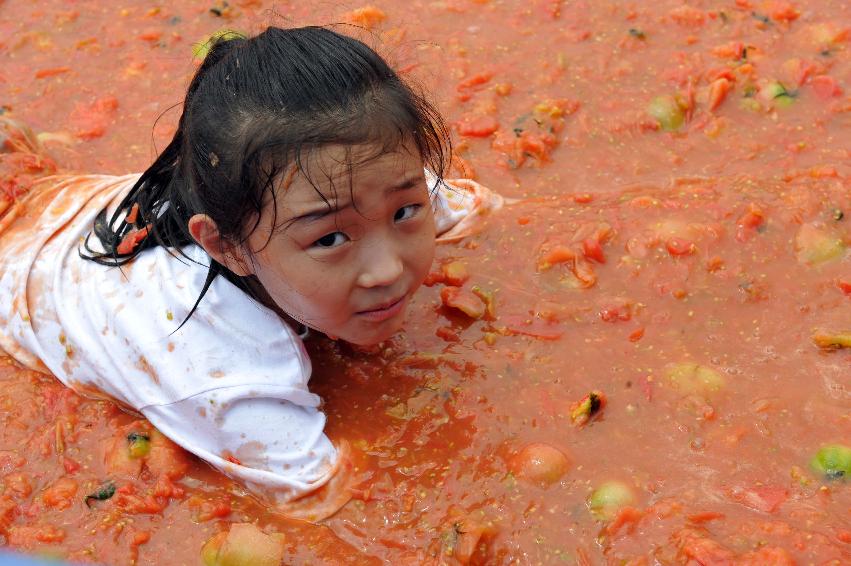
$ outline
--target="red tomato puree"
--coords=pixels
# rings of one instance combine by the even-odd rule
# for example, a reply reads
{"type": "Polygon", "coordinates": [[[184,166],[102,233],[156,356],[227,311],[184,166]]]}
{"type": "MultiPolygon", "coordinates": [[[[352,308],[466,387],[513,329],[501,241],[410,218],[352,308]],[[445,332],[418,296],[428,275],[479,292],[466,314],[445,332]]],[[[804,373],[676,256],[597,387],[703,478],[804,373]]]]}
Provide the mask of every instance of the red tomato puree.
{"type": "Polygon", "coordinates": [[[848,55],[851,6],[845,1],[720,0],[716,1],[376,0],[371,4],[245,0],[180,2],[8,1],[0,4],[0,103],[4,112],[33,126],[63,169],[119,173],[143,170],[173,132],[179,103],[195,65],[192,46],[220,28],[254,32],[263,26],[339,22],[377,47],[406,76],[431,92],[454,130],[454,170],[519,201],[487,219],[481,234],[441,248],[427,286],[414,299],[403,335],[368,353],[319,337],[308,343],[316,371],[310,386],[324,398],[330,437],[351,443],[359,474],[355,497],[339,514],[319,525],[289,521],[247,496],[245,490],[161,438],[145,422],[104,401],[90,400],[0,357],[0,546],[20,552],[111,564],[199,564],[203,542],[235,523],[250,522],[269,533],[282,533],[287,564],[851,564],[851,484],[840,460],[818,464],[823,446],[851,445],[851,129],[851,59],[848,55]]]}

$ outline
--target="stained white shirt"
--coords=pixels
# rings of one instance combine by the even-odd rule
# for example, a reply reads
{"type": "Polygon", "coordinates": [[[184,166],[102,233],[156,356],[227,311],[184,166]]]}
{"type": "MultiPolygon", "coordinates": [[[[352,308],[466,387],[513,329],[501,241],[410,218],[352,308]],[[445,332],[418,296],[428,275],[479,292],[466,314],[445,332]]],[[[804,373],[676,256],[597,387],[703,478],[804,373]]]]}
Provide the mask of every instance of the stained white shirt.
{"type": "MultiPolygon", "coordinates": [[[[190,245],[178,251],[157,247],[142,251],[133,261],[121,268],[105,266],[80,258],[81,243],[91,230],[96,215],[107,206],[115,207],[139,175],[53,177],[39,183],[17,217],[0,220],[0,347],[25,366],[54,374],[63,383],[83,393],[104,396],[143,414],[154,426],[179,445],[251,488],[285,501],[317,489],[333,475],[338,452],[324,433],[325,418],[319,397],[307,389],[312,367],[300,336],[272,311],[256,302],[223,277],[216,277],[194,314],[180,327],[203,288],[210,260],[201,247],[190,245]]],[[[438,232],[448,241],[466,235],[478,213],[501,206],[501,199],[475,183],[463,181],[456,188],[436,187],[434,177],[427,173],[438,232]]]]}

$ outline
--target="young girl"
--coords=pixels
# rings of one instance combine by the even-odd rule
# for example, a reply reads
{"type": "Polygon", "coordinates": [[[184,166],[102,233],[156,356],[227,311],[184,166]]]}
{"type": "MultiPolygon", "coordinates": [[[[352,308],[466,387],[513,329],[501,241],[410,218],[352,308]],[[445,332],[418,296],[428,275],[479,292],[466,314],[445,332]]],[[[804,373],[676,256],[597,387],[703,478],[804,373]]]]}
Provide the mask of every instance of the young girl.
{"type": "MultiPolygon", "coordinates": [[[[346,463],[345,451],[325,437],[321,399],[307,389],[311,366],[302,343],[310,328],[358,345],[377,344],[399,331],[408,303],[430,269],[436,240],[454,240],[469,233],[479,215],[501,205],[502,199],[469,180],[448,189],[441,180],[450,155],[447,132],[437,112],[364,43],[323,28],[270,29],[253,38],[215,41],[190,84],[176,134],[165,150],[141,176],[53,176],[35,183],[28,197],[9,207],[0,223],[0,347],[25,366],[49,372],[80,392],[105,396],[141,413],[166,436],[230,476],[285,506],[325,485],[346,463]]],[[[6,148],[39,155],[36,141],[5,121],[6,148]]],[[[311,511],[312,518],[333,512],[347,499],[342,486],[319,500],[325,507],[311,511]]]]}

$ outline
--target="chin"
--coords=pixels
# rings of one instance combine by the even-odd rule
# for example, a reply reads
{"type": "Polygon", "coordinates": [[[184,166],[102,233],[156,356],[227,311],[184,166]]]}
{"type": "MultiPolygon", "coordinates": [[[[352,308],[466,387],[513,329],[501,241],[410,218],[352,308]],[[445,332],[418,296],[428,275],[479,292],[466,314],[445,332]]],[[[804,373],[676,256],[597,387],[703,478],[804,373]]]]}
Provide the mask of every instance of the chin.
{"type": "Polygon", "coordinates": [[[402,324],[389,325],[386,329],[374,329],[369,332],[355,332],[351,337],[341,336],[342,339],[352,344],[363,347],[375,346],[391,338],[401,330],[402,324]]]}

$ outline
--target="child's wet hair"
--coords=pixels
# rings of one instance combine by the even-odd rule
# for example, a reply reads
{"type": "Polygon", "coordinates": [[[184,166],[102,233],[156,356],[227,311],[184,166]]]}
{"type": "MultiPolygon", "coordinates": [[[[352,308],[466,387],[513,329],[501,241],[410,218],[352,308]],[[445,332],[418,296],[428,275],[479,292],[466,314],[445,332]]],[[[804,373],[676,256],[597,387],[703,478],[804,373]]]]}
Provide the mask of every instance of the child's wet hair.
{"type": "MultiPolygon", "coordinates": [[[[377,53],[361,41],[322,27],[283,29],[271,27],[255,37],[245,38],[229,33],[213,40],[208,53],[189,85],[178,126],[172,141],[139,179],[109,219],[105,210],[98,215],[92,234],[101,242],[105,252],[93,251],[88,238],[81,256],[106,265],[123,266],[145,249],[160,245],[175,250],[194,243],[186,224],[195,213],[207,214],[216,224],[223,240],[243,244],[258,225],[263,204],[276,197],[274,189],[285,172],[295,167],[303,173],[310,151],[330,145],[375,147],[375,156],[404,148],[418,152],[424,164],[440,179],[448,167],[451,151],[448,132],[442,118],[426,98],[401,79],[377,53]]],[[[253,277],[238,277],[213,259],[199,302],[216,275],[223,275],[257,299],[257,283],[253,277]]]]}

